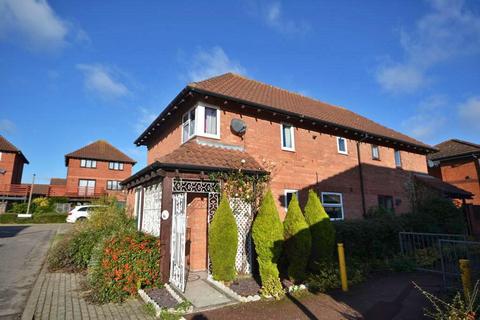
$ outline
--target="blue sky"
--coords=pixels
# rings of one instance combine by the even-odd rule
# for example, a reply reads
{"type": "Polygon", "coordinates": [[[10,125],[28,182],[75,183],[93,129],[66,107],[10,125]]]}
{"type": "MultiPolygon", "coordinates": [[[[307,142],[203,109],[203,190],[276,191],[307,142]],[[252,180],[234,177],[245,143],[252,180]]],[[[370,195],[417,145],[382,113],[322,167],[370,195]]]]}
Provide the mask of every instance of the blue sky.
{"type": "Polygon", "coordinates": [[[390,127],[432,144],[454,137],[480,143],[480,2],[455,0],[401,1],[234,1],[142,1],[0,0],[0,132],[24,152],[30,161],[24,172],[23,182],[31,181],[31,173],[37,173],[40,183],[48,183],[49,177],[65,177],[64,155],[92,141],[106,139],[137,160],[136,171],[145,165],[146,150],[132,145],[135,138],[188,82],[231,71],[337,105],[341,105],[390,127]]]}

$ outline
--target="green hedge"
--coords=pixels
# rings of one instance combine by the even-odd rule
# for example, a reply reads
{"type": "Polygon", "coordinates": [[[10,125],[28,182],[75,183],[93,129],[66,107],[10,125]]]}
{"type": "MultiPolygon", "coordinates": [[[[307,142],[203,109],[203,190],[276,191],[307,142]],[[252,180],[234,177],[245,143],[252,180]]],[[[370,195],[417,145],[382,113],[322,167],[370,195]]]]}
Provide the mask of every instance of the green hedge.
{"type": "Polygon", "coordinates": [[[254,242],[262,285],[262,294],[271,296],[278,298],[283,295],[282,287],[279,276],[278,264],[283,248],[283,226],[278,213],[273,196],[269,189],[262,201],[259,211],[253,223],[252,230],[252,235],[254,242]]]}
{"type": "Polygon", "coordinates": [[[381,219],[355,220],[340,221],[333,223],[336,231],[336,243],[344,243],[347,258],[363,260],[380,259],[394,255],[399,251],[399,246],[398,233],[404,229],[399,218],[395,217],[386,217],[381,219]]]}
{"type": "Polygon", "coordinates": [[[18,218],[16,214],[9,213],[0,214],[0,224],[21,224],[44,223],[66,223],[67,214],[49,213],[39,215],[35,214],[30,218],[18,218]]]}
{"type": "Polygon", "coordinates": [[[294,194],[289,204],[286,216],[284,222],[285,254],[288,264],[288,275],[290,279],[296,282],[301,281],[305,278],[311,252],[311,244],[312,240],[309,226],[307,223],[299,205],[296,195],[294,194]]]}
{"type": "Polygon", "coordinates": [[[235,261],[238,243],[238,230],[235,218],[231,209],[226,195],[224,194],[222,197],[217,210],[209,226],[208,239],[208,250],[212,266],[212,275],[215,280],[224,281],[228,282],[234,280],[236,276],[235,261]]]}
{"type": "Polygon", "coordinates": [[[329,262],[333,261],[335,244],[335,229],[329,217],[320,201],[319,197],[313,190],[309,190],[307,202],[304,209],[305,220],[309,226],[312,238],[311,266],[321,262],[329,262]]]}

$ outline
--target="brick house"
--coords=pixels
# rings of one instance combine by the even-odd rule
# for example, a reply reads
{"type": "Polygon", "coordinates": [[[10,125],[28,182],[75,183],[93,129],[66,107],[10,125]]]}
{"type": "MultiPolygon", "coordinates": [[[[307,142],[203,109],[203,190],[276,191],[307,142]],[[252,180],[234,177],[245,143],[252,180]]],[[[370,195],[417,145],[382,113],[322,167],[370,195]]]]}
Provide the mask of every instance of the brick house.
{"type": "Polygon", "coordinates": [[[428,171],[430,175],[438,178],[445,182],[467,191],[472,194],[471,199],[464,199],[465,203],[469,204],[467,215],[471,228],[471,232],[480,236],[480,145],[470,142],[454,139],[443,142],[435,146],[439,151],[428,155],[428,171]]]}
{"type": "Polygon", "coordinates": [[[29,163],[23,153],[15,146],[4,137],[0,134],[0,185],[10,185],[21,184],[23,169],[24,165],[29,163]]]}
{"type": "Polygon", "coordinates": [[[58,190],[51,193],[61,196],[64,189],[64,195],[72,199],[85,199],[92,198],[107,194],[114,195],[121,201],[125,201],[125,194],[122,190],[120,182],[128,177],[132,175],[132,166],[137,162],[125,154],[106,141],[99,140],[65,155],[65,164],[67,168],[67,175],[66,179],[52,178],[51,188],[58,190]]]}
{"type": "Polygon", "coordinates": [[[0,213],[6,212],[7,206],[7,202],[18,201],[22,201],[26,199],[29,191],[29,187],[21,184],[24,165],[29,163],[24,154],[15,146],[0,134],[0,213]]]}
{"type": "MultiPolygon", "coordinates": [[[[303,206],[309,189],[316,189],[331,219],[345,219],[360,218],[371,207],[381,206],[399,213],[410,210],[407,186],[414,174],[427,174],[426,154],[437,151],[432,147],[401,133],[394,131],[344,108],[331,105],[232,73],[228,73],[202,81],[188,84],[171,102],[135,142],[137,146],[143,145],[148,148],[147,166],[123,182],[128,190],[127,204],[138,218],[139,228],[160,237],[163,248],[162,273],[174,285],[183,291],[185,283],[185,270],[208,270],[207,245],[208,223],[211,219],[218,203],[218,182],[209,180],[208,173],[220,171],[241,170],[252,175],[269,174],[272,191],[282,218],[293,193],[297,193],[303,206]]],[[[240,229],[248,230],[254,214],[246,205],[237,199],[229,199],[240,229]]],[[[248,244],[248,234],[241,234],[245,245],[240,245],[236,263],[238,272],[248,272],[251,254],[248,244]]]]}

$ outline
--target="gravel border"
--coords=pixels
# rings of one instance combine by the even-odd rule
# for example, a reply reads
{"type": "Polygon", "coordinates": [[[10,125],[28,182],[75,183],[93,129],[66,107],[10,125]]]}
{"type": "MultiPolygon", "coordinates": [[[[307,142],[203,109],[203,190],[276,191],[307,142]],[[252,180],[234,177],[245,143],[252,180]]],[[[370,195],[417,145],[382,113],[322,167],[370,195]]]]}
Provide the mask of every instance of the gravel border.
{"type": "Polygon", "coordinates": [[[246,303],[246,302],[257,301],[261,299],[260,295],[256,294],[257,295],[252,295],[245,297],[240,295],[234,291],[230,288],[226,286],[222,283],[213,279],[212,275],[208,275],[207,280],[208,281],[213,285],[238,301],[246,303]]]}
{"type": "MultiPolygon", "coordinates": [[[[167,308],[159,306],[143,289],[138,289],[138,293],[144,302],[148,304],[149,303],[153,305],[155,309],[156,313],[156,317],[160,317],[163,310],[169,313],[176,314],[187,314],[193,312],[193,306],[190,305],[188,308],[181,307],[173,308],[167,308]]],[[[188,301],[183,299],[171,288],[169,284],[165,284],[165,288],[172,297],[180,304],[188,301]]],[[[183,316],[181,319],[185,319],[183,316]]]]}

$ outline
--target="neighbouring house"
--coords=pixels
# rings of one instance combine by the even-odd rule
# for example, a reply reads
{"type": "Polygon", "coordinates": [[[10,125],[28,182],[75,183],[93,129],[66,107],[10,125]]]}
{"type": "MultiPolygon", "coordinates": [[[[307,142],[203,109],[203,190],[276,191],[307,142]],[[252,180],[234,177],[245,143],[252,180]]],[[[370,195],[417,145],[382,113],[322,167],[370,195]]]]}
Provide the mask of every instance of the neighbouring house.
{"type": "MultiPolygon", "coordinates": [[[[161,237],[162,263],[162,275],[181,291],[185,288],[186,270],[205,270],[209,268],[207,250],[208,225],[218,205],[221,182],[211,178],[213,173],[239,171],[251,176],[269,175],[269,185],[276,199],[276,204],[283,219],[292,194],[297,194],[303,206],[310,188],[317,191],[330,217],[335,220],[361,218],[369,208],[382,207],[401,214],[410,210],[408,185],[416,174],[428,174],[426,155],[438,151],[430,146],[379,124],[342,107],[335,106],[231,73],[187,84],[134,143],[138,146],[147,146],[147,166],[121,183],[128,189],[127,204],[137,218],[139,229],[161,237]]],[[[254,212],[245,199],[232,197],[230,201],[240,231],[236,265],[238,272],[251,272],[252,255],[249,234],[254,212]]]]}
{"type": "Polygon", "coordinates": [[[7,203],[7,201],[15,201],[24,200],[28,193],[28,187],[21,184],[24,165],[30,163],[27,159],[20,149],[19,149],[0,134],[0,201],[1,199],[0,208],[0,213],[5,211],[7,203]]]}
{"type": "Polygon", "coordinates": [[[104,140],[99,140],[65,155],[65,164],[67,168],[67,175],[66,179],[54,178],[51,181],[52,195],[63,196],[67,197],[72,201],[84,201],[104,195],[111,195],[116,196],[119,201],[125,201],[126,196],[119,182],[132,175],[132,166],[137,162],[104,140]]]}
{"type": "Polygon", "coordinates": [[[468,209],[469,211],[467,215],[473,233],[480,235],[480,145],[470,142],[464,141],[457,139],[453,139],[443,142],[435,146],[439,151],[428,155],[428,170],[429,174],[441,180],[471,193],[472,195],[471,199],[465,199],[465,203],[471,205],[468,209]]]}
{"type": "Polygon", "coordinates": [[[0,185],[10,185],[21,184],[23,169],[24,165],[29,163],[29,162],[21,151],[4,137],[0,134],[0,185]]]}

